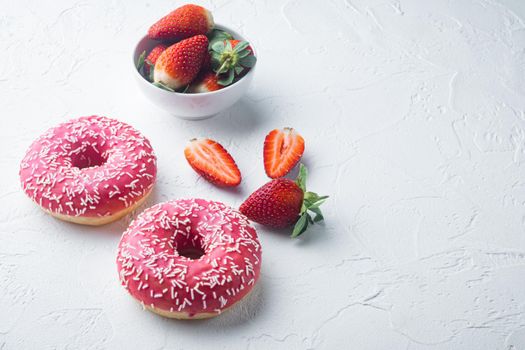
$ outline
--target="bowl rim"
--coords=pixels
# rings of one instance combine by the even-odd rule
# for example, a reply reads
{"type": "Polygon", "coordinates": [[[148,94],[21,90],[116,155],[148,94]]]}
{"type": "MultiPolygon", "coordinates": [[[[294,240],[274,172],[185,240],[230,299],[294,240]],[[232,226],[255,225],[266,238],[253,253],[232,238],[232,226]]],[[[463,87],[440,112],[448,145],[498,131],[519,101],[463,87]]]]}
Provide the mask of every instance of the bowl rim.
{"type": "MultiPolygon", "coordinates": [[[[235,87],[242,80],[254,74],[254,71],[257,65],[257,63],[242,77],[236,82],[232,84],[221,89],[215,91],[198,93],[193,93],[171,92],[155,86],[141,75],[137,69],[135,59],[135,55],[139,44],[145,39],[149,39],[147,33],[136,42],[132,51],[132,61],[133,69],[135,73],[143,82],[160,91],[166,93],[173,94],[179,96],[185,96],[189,98],[197,96],[209,96],[209,95],[225,93],[226,91],[231,89],[235,87]]],[[[240,35],[237,31],[218,23],[215,23],[213,29],[217,29],[227,31],[235,37],[233,38],[240,38],[236,40],[241,40],[248,41],[252,50],[254,56],[258,58],[257,52],[253,44],[242,35],[240,35]]],[[[154,41],[154,39],[150,39],[150,40],[154,41]]]]}

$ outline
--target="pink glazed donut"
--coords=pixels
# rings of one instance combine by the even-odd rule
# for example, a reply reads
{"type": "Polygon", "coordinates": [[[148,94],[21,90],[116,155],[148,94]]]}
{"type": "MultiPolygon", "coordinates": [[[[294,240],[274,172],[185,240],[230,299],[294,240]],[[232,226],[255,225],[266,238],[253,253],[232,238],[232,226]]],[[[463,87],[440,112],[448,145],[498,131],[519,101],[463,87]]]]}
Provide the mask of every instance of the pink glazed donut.
{"type": "Polygon", "coordinates": [[[202,319],[216,316],[239,301],[250,292],[259,278],[261,262],[261,247],[255,230],[244,215],[222,203],[200,199],[179,199],[155,205],[141,213],[122,236],[117,253],[117,265],[121,283],[133,297],[149,310],[166,317],[182,319],[202,319]]]}
{"type": "Polygon", "coordinates": [[[19,175],[23,191],[45,211],[60,219],[80,224],[91,225],[102,225],[118,219],[130,212],[144,200],[150,192],[156,179],[156,158],[149,141],[136,130],[127,124],[103,116],[88,116],[69,121],[49,130],[33,142],[21,163],[19,175]]]}

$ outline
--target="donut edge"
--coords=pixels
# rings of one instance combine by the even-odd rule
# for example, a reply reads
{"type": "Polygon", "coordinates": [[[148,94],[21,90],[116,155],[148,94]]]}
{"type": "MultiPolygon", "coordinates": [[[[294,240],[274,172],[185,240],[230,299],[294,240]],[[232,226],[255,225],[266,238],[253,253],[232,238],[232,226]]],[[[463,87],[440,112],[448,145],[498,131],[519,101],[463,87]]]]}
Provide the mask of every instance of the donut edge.
{"type": "MultiPolygon", "coordinates": [[[[204,312],[202,313],[198,313],[193,316],[189,316],[188,312],[170,312],[170,311],[152,307],[148,305],[144,305],[144,309],[149,311],[160,316],[173,319],[186,320],[199,320],[213,318],[219,316],[225,312],[233,308],[237,305],[244,301],[251,295],[253,291],[257,286],[258,280],[252,287],[250,291],[240,299],[233,304],[224,309],[217,313],[208,313],[204,312]]],[[[133,298],[138,301],[134,296],[133,298]]]]}
{"type": "MultiPolygon", "coordinates": [[[[188,320],[192,320],[207,319],[215,317],[221,314],[219,313],[198,313],[193,316],[189,316],[188,312],[172,312],[158,308],[153,308],[150,306],[145,306],[145,309],[160,316],[173,319],[188,320]]],[[[229,306],[227,309],[221,311],[221,313],[226,310],[230,308],[229,306]]]]}
{"type": "Polygon", "coordinates": [[[128,214],[137,208],[144,203],[147,198],[151,193],[153,189],[152,188],[143,196],[131,206],[115,213],[109,216],[96,217],[76,216],[71,216],[52,212],[46,209],[42,208],[45,212],[57,219],[64,221],[73,223],[81,225],[94,226],[99,226],[107,224],[115,221],[120,219],[128,214]]]}

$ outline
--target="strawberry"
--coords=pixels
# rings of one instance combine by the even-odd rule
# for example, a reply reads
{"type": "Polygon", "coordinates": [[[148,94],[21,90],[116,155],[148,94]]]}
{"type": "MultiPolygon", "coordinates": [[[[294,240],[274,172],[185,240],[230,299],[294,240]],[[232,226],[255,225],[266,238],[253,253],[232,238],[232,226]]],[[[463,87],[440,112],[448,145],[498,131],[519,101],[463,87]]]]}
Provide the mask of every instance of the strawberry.
{"type": "Polygon", "coordinates": [[[201,72],[211,71],[211,56],[209,52],[204,56],[204,57],[201,68],[201,72]]]}
{"type": "Polygon", "coordinates": [[[167,46],[162,44],[159,44],[152,49],[148,55],[145,60],[144,69],[144,73],[146,77],[150,77],[150,75],[152,72],[156,62],[160,55],[166,50],[167,46]]]}
{"type": "Polygon", "coordinates": [[[207,53],[208,39],[203,35],[199,35],[183,40],[167,48],[158,58],[155,64],[154,71],[154,82],[161,86],[166,86],[171,89],[176,90],[190,83],[196,77],[200,70],[204,58],[207,53]]]}
{"type": "Polygon", "coordinates": [[[188,90],[191,93],[201,93],[215,91],[224,87],[218,83],[218,78],[216,74],[212,71],[208,71],[201,74],[197,77],[195,81],[193,81],[188,90]]]}
{"type": "Polygon", "coordinates": [[[275,179],[267,183],[258,189],[247,198],[241,205],[239,210],[251,220],[264,225],[275,228],[283,228],[295,224],[291,237],[295,238],[305,232],[309,224],[318,222],[324,219],[319,207],[329,196],[320,196],[315,193],[306,191],[306,181],[307,171],[305,166],[301,164],[299,175],[296,181],[285,178],[281,178],[275,179]],[[309,211],[316,215],[312,218],[309,211]]]}
{"type": "Polygon", "coordinates": [[[295,166],[302,156],[304,151],[304,139],[293,128],[273,129],[266,137],[264,143],[264,163],[266,174],[271,178],[276,178],[284,176],[295,166]]]}
{"type": "Polygon", "coordinates": [[[149,28],[148,33],[149,38],[158,40],[175,41],[201,34],[206,34],[212,30],[214,26],[213,18],[210,12],[203,7],[197,5],[189,4],[178,8],[159,20],[149,28]]]}
{"type": "Polygon", "coordinates": [[[213,70],[221,77],[218,81],[219,84],[225,86],[232,84],[235,79],[240,77],[256,64],[256,59],[253,50],[246,41],[232,40],[217,40],[211,44],[211,62],[213,70]]]}
{"type": "Polygon", "coordinates": [[[185,156],[191,167],[208,181],[220,186],[233,187],[239,185],[241,181],[241,174],[233,158],[222,145],[210,139],[192,139],[184,151],[185,156]]]}

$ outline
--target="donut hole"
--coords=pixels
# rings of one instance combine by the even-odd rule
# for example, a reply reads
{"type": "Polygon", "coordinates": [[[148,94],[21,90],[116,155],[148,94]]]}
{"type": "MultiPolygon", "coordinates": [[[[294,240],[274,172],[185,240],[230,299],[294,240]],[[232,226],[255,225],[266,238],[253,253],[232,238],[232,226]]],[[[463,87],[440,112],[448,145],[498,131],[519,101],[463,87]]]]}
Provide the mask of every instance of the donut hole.
{"type": "Polygon", "coordinates": [[[205,252],[200,239],[193,240],[189,240],[182,242],[177,242],[176,250],[179,255],[187,258],[191,260],[196,260],[203,256],[205,252]]]}
{"type": "Polygon", "coordinates": [[[72,166],[82,169],[93,167],[100,166],[106,163],[107,159],[103,156],[101,152],[91,145],[87,145],[81,146],[80,151],[72,156],[72,166]]]}

